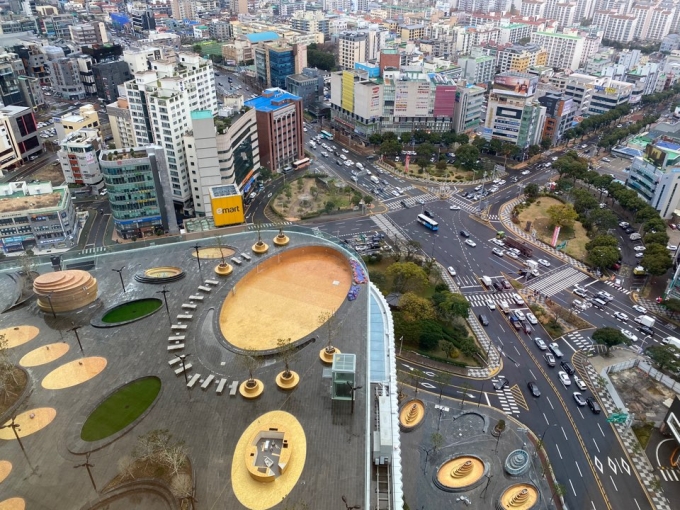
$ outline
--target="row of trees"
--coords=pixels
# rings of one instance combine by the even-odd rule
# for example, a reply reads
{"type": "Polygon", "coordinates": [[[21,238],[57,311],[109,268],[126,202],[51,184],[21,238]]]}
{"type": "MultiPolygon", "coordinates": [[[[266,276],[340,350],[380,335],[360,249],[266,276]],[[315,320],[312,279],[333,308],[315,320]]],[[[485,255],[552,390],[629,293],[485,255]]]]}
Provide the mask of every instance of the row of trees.
{"type": "Polygon", "coordinates": [[[565,131],[563,136],[567,141],[567,146],[571,140],[583,137],[593,132],[606,127],[611,127],[613,123],[617,123],[621,118],[629,114],[631,110],[630,106],[626,103],[619,106],[603,114],[591,116],[584,119],[574,128],[565,131]]]}
{"type": "Polygon", "coordinates": [[[307,54],[308,66],[311,68],[316,68],[328,71],[334,70],[336,65],[335,56],[333,52],[328,49],[325,49],[314,43],[307,46],[307,54]]]}
{"type": "Polygon", "coordinates": [[[616,128],[601,137],[600,141],[598,143],[598,147],[608,150],[617,145],[629,136],[637,134],[648,128],[649,125],[658,120],[658,115],[645,115],[643,119],[626,127],[616,128]]]}

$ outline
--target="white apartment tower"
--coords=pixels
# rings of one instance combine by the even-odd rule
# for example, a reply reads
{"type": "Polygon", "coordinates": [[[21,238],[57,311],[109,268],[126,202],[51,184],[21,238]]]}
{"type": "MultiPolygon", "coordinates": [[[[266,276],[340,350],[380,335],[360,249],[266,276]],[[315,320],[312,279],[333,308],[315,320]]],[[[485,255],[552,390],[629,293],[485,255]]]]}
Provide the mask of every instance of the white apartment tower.
{"type": "Polygon", "coordinates": [[[557,22],[560,28],[570,27],[575,23],[576,2],[564,2],[556,5],[554,12],[554,18],[557,22]]]}
{"type": "Polygon", "coordinates": [[[343,32],[339,38],[339,65],[345,69],[354,69],[354,64],[360,62],[365,62],[366,60],[368,41],[368,34],[365,32],[343,32]]]}
{"type": "Polygon", "coordinates": [[[562,69],[566,69],[575,70],[579,68],[582,57],[584,45],[584,41],[583,37],[562,34],[558,33],[538,32],[531,33],[531,43],[536,44],[544,48],[548,53],[547,65],[551,67],[556,67],[562,69]]]}
{"type": "Polygon", "coordinates": [[[545,1],[541,0],[526,0],[522,2],[520,14],[524,18],[532,17],[541,18],[544,16],[545,10],[545,1]]]}
{"type": "Polygon", "coordinates": [[[189,171],[183,141],[183,134],[192,129],[191,112],[197,110],[217,111],[217,102],[212,62],[194,54],[178,53],[176,63],[168,60],[159,60],[152,62],[152,70],[136,73],[134,79],[125,83],[135,137],[136,146],[145,146],[152,143],[161,146],[165,149],[175,206],[187,212],[194,211],[189,175],[189,171]]]}

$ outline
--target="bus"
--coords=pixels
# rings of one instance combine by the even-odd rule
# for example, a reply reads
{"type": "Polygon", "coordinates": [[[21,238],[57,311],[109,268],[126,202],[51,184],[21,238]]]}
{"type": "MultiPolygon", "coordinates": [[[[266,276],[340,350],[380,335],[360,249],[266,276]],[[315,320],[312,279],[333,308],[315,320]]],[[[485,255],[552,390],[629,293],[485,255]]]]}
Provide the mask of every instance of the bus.
{"type": "Polygon", "coordinates": [[[294,170],[300,170],[309,167],[309,166],[311,162],[310,158],[303,158],[303,159],[293,162],[293,166],[292,164],[294,170]]]}
{"type": "Polygon", "coordinates": [[[428,217],[423,214],[419,214],[417,217],[417,221],[429,229],[433,231],[438,231],[438,223],[432,219],[428,217]]]}
{"type": "Polygon", "coordinates": [[[324,130],[323,130],[319,133],[321,134],[323,138],[325,138],[329,140],[333,140],[334,139],[334,135],[331,134],[331,133],[324,130]]]}

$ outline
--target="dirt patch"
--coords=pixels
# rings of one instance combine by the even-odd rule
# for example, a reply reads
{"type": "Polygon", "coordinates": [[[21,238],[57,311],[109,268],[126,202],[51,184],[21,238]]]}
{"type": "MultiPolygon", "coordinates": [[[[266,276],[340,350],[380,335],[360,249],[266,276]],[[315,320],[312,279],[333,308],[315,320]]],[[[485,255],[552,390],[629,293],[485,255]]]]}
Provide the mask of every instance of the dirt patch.
{"type": "MultiPolygon", "coordinates": [[[[550,224],[549,217],[547,213],[548,208],[555,205],[562,205],[562,202],[550,197],[541,197],[535,202],[525,209],[519,215],[519,224],[523,229],[527,221],[532,221],[532,227],[536,232],[536,238],[547,244],[551,242],[554,229],[550,224]]],[[[573,229],[562,228],[558,240],[558,244],[567,240],[567,246],[563,251],[567,254],[579,260],[585,260],[586,254],[585,246],[590,240],[585,229],[577,220],[574,224],[573,229]]]]}
{"type": "Polygon", "coordinates": [[[272,201],[273,208],[287,221],[298,221],[305,218],[317,216],[325,212],[353,210],[356,204],[364,195],[359,191],[349,185],[345,181],[330,179],[325,182],[313,177],[302,177],[286,184],[272,201]]]}
{"type": "Polygon", "coordinates": [[[54,187],[55,186],[62,185],[65,181],[63,173],[59,164],[52,163],[43,166],[39,168],[31,174],[31,179],[42,181],[50,181],[54,187]]]}
{"type": "Polygon", "coordinates": [[[662,420],[667,412],[663,402],[676,396],[675,392],[651,378],[644,372],[638,368],[633,368],[614,373],[610,372],[609,376],[614,386],[631,413],[635,413],[636,421],[658,422],[662,420]]]}
{"type": "Polygon", "coordinates": [[[21,395],[28,381],[25,372],[17,368],[15,368],[12,376],[8,377],[4,392],[1,394],[0,401],[0,416],[13,405],[21,395]]]}

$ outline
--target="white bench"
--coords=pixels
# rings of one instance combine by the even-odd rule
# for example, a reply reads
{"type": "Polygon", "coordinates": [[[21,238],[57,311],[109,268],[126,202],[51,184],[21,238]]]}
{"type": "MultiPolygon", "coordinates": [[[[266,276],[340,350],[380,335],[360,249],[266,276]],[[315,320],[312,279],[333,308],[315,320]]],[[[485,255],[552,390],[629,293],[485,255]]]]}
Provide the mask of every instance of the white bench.
{"type": "Polygon", "coordinates": [[[201,386],[202,389],[207,389],[210,384],[213,380],[215,375],[211,374],[207,377],[206,378],[201,386]]]}
{"type": "Polygon", "coordinates": [[[182,304],[181,307],[183,309],[187,309],[194,310],[198,307],[197,306],[196,304],[190,304],[184,303],[186,304],[182,304]]]}
{"type": "Polygon", "coordinates": [[[240,256],[244,258],[247,261],[251,261],[251,257],[247,254],[245,253],[241,253],[240,256]]]}
{"type": "Polygon", "coordinates": [[[191,300],[203,301],[204,297],[200,295],[190,295],[189,298],[191,300]]]}
{"type": "Polygon", "coordinates": [[[191,363],[187,363],[183,366],[180,366],[179,368],[175,370],[175,374],[178,375],[182,374],[185,371],[187,371],[191,369],[192,368],[192,364],[191,363]]]}
{"type": "Polygon", "coordinates": [[[217,387],[216,392],[219,395],[221,395],[223,391],[226,384],[227,380],[226,378],[222,378],[219,382],[217,387]]]}
{"type": "Polygon", "coordinates": [[[178,314],[177,317],[178,320],[191,320],[193,317],[193,315],[191,314],[178,314]]]}
{"type": "Polygon", "coordinates": [[[202,286],[198,286],[198,289],[204,292],[211,292],[211,287],[200,285],[202,286]]]}
{"type": "Polygon", "coordinates": [[[212,280],[205,280],[205,283],[211,285],[215,286],[219,285],[219,282],[211,279],[212,280]]]}
{"type": "Polygon", "coordinates": [[[173,330],[185,330],[187,329],[187,325],[172,325],[171,328],[173,330]]]}
{"type": "Polygon", "coordinates": [[[184,349],[185,345],[182,343],[174,345],[172,345],[168,346],[167,349],[169,351],[175,351],[179,350],[184,349]]]}
{"type": "Polygon", "coordinates": [[[237,392],[238,388],[238,381],[234,381],[229,385],[230,391],[230,396],[235,396],[237,392]]]}
{"type": "Polygon", "coordinates": [[[238,258],[234,257],[230,259],[232,262],[238,265],[240,265],[242,264],[242,260],[238,258]]]}
{"type": "Polygon", "coordinates": [[[174,335],[168,337],[168,341],[184,341],[185,339],[185,335],[174,335]]]}
{"type": "Polygon", "coordinates": [[[176,357],[168,361],[168,363],[170,366],[174,366],[175,365],[181,361],[179,358],[176,357]]]}
{"type": "Polygon", "coordinates": [[[191,378],[187,384],[187,385],[189,388],[193,388],[193,387],[200,378],[200,374],[194,374],[191,378]]]}

